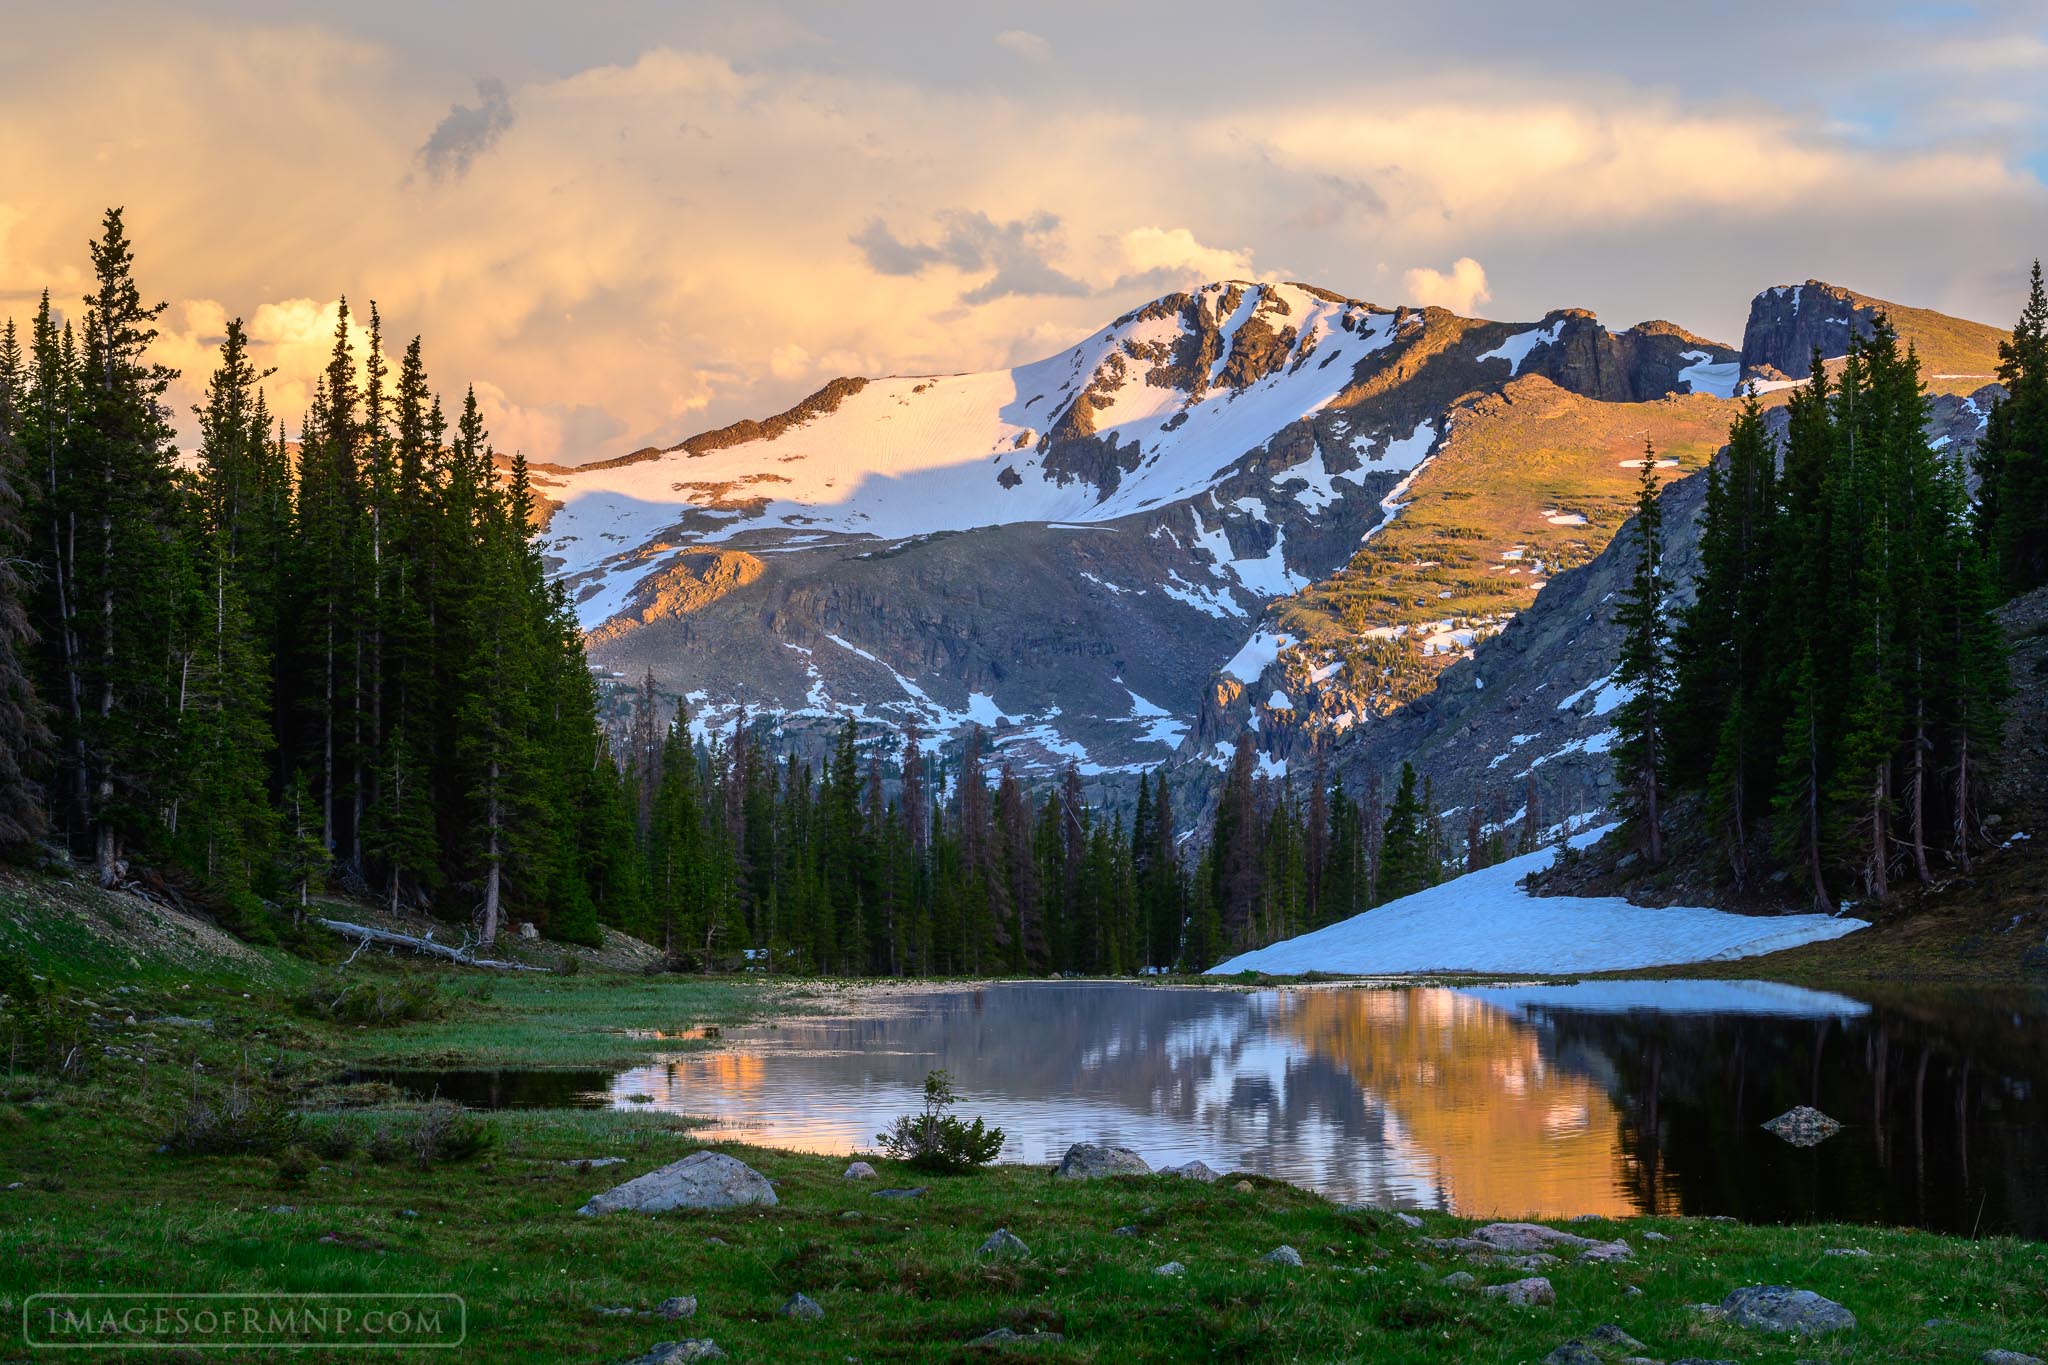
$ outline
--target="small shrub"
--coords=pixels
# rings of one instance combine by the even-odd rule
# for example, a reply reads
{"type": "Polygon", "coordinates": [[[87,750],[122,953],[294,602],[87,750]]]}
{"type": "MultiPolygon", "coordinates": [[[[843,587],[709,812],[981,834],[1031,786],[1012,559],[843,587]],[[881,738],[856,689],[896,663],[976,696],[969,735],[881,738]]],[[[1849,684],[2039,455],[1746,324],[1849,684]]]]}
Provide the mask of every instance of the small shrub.
{"type": "Polygon", "coordinates": [[[275,1158],[275,1165],[280,1182],[288,1186],[304,1185],[315,1172],[319,1164],[318,1158],[304,1146],[293,1146],[287,1148],[275,1158]]]}
{"type": "Polygon", "coordinates": [[[965,1122],[944,1112],[958,1101],[948,1074],[943,1070],[930,1072],[925,1080],[923,1112],[899,1117],[890,1129],[876,1136],[886,1155],[926,1171],[947,1174],[970,1172],[995,1160],[1006,1136],[1000,1128],[987,1128],[980,1117],[965,1122]]]}
{"type": "Polygon", "coordinates": [[[300,1013],[336,1022],[374,1026],[390,1026],[413,1021],[440,1017],[446,1010],[437,978],[420,973],[395,978],[372,977],[349,978],[336,970],[315,983],[302,994],[297,1003],[300,1013]]]}
{"type": "Polygon", "coordinates": [[[344,1160],[353,1155],[357,1149],[359,1142],[358,1135],[353,1124],[344,1122],[329,1123],[315,1131],[310,1140],[312,1148],[320,1156],[330,1161],[344,1160]]]}
{"type": "Polygon", "coordinates": [[[85,1078],[88,1065],[97,1050],[90,1046],[86,1011],[59,991],[54,983],[37,975],[21,955],[0,955],[0,1061],[10,1073],[21,1071],[73,1080],[85,1078]]]}
{"type": "Polygon", "coordinates": [[[163,1145],[171,1151],[193,1155],[274,1154],[299,1141],[300,1117],[281,1102],[255,1094],[237,1082],[218,1098],[195,1093],[164,1139],[163,1145]]]}
{"type": "Polygon", "coordinates": [[[423,1171],[438,1161],[457,1161],[473,1159],[495,1149],[497,1133],[486,1119],[450,1102],[436,1100],[420,1112],[410,1135],[410,1153],[415,1164],[423,1171]]]}

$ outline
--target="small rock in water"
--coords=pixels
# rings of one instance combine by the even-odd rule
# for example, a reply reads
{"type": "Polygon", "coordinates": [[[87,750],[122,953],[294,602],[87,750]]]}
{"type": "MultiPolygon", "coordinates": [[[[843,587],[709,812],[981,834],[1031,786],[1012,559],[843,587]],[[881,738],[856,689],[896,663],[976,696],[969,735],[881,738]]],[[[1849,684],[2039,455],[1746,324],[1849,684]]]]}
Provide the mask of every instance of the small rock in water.
{"type": "Polygon", "coordinates": [[[1303,1265],[1303,1260],[1298,1251],[1291,1246],[1283,1244],[1266,1253],[1259,1258],[1262,1262],[1292,1267],[1299,1267],[1303,1265]]]}
{"type": "Polygon", "coordinates": [[[1760,1126],[1792,1145],[1800,1147],[1812,1147],[1841,1131],[1842,1124],[1812,1107],[1801,1105],[1793,1108],[1760,1126]]]}
{"type": "Polygon", "coordinates": [[[928,1187],[910,1187],[908,1188],[894,1188],[875,1191],[871,1197],[899,1199],[910,1199],[921,1198],[928,1194],[928,1187]]]}
{"type": "Polygon", "coordinates": [[[1516,1306],[1553,1306],[1556,1301],[1555,1291],[1550,1281],[1543,1277],[1531,1277],[1506,1284],[1485,1287],[1480,1291],[1484,1296],[1500,1298],[1516,1306]]]}
{"type": "Polygon", "coordinates": [[[877,1178],[877,1172],[872,1165],[864,1161],[855,1161],[848,1166],[843,1173],[843,1179],[852,1180],[869,1180],[877,1178]]]}
{"type": "Polygon", "coordinates": [[[825,1318],[825,1311],[821,1305],[802,1293],[798,1293],[791,1296],[779,1310],[782,1316],[797,1320],[816,1321],[825,1318]]]}
{"type": "Polygon", "coordinates": [[[1440,1286],[1456,1289],[1468,1288],[1476,1283],[1476,1278],[1470,1272],[1462,1271],[1456,1271],[1442,1277],[1438,1282],[1440,1286]]]}
{"type": "Polygon", "coordinates": [[[698,1307],[698,1300],[693,1296],[675,1296],[664,1300],[654,1310],[657,1316],[669,1319],[684,1319],[694,1316],[698,1307]]]}
{"type": "Polygon", "coordinates": [[[1053,1174],[1064,1179],[1082,1179],[1151,1174],[1151,1168],[1136,1151],[1119,1145],[1095,1143],[1074,1143],[1067,1151],[1053,1174]]]}
{"type": "Polygon", "coordinates": [[[998,1228],[980,1247],[977,1253],[980,1257],[1002,1259],[1027,1259],[1031,1253],[1025,1243],[1005,1228],[998,1228]]]}
{"type": "Polygon", "coordinates": [[[1185,1275],[1186,1267],[1178,1261],[1170,1261],[1154,1268],[1153,1273],[1158,1276],[1177,1277],[1185,1275]]]}
{"type": "Polygon", "coordinates": [[[688,1362],[727,1359],[726,1354],[711,1338],[659,1343],[641,1356],[628,1361],[624,1365],[684,1365],[688,1362]]]}
{"type": "Polygon", "coordinates": [[[1112,1235],[1122,1237],[1129,1237],[1134,1238],[1140,1235],[1138,1227],[1131,1225],[1125,1225],[1113,1229],[1112,1235]]]}
{"type": "Polygon", "coordinates": [[[1856,1318],[1845,1307],[1810,1291],[1778,1286],[1752,1286],[1734,1290],[1722,1301],[1720,1311],[1725,1320],[1752,1330],[1813,1335],[1856,1329],[1856,1318]]]}

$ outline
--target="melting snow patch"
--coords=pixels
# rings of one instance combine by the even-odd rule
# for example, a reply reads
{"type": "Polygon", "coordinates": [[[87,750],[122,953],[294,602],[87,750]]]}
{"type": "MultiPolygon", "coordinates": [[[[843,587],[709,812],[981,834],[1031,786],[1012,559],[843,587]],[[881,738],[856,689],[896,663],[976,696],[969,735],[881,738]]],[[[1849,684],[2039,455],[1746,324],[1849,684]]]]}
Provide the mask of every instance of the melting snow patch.
{"type": "MultiPolygon", "coordinates": [[[[1734,960],[1840,937],[1868,926],[1863,920],[1815,915],[1752,917],[1695,907],[1643,908],[1614,897],[1535,897],[1518,882],[1551,862],[1556,850],[1544,849],[1444,883],[1311,933],[1232,958],[1209,970],[1220,976],[1249,970],[1288,975],[1312,970],[1361,975],[1448,971],[1551,973],[1623,970],[1687,962],[1734,960]]],[[[1574,837],[1573,846],[1586,846],[1607,832],[1601,828],[1574,837]]]]}
{"type": "Polygon", "coordinates": [[[1505,359],[1510,365],[1510,377],[1515,376],[1530,353],[1537,347],[1555,344],[1560,338],[1564,323],[1562,318],[1547,328],[1535,329],[1510,336],[1499,347],[1478,356],[1476,360],[1505,359]]]}
{"type": "Polygon", "coordinates": [[[1221,672],[1244,683],[1254,682],[1261,673],[1277,659],[1281,651],[1293,645],[1296,641],[1283,632],[1274,632],[1261,629],[1255,633],[1223,667],[1221,672]]]}
{"type": "Polygon", "coordinates": [[[1691,394],[1705,394],[1724,399],[1733,397],[1740,378],[1740,361],[1714,363],[1709,352],[1691,349],[1680,357],[1697,362],[1679,371],[1677,375],[1678,380],[1689,385],[1691,394]]]}

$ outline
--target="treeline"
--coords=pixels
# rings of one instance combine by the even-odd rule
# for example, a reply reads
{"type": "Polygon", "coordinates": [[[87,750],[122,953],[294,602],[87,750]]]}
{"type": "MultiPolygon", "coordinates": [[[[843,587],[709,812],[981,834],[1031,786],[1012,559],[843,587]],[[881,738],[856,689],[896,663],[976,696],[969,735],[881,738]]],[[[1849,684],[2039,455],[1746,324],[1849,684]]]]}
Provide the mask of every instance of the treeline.
{"type": "Polygon", "coordinates": [[[1317,774],[1304,788],[1260,776],[1249,736],[1237,746],[1204,839],[1179,835],[1165,770],[1141,778],[1132,812],[1087,806],[1079,771],[1071,765],[1050,787],[1031,791],[1007,764],[991,775],[982,733],[971,731],[958,767],[939,762],[913,729],[900,748],[861,742],[850,719],[819,768],[792,754],[777,759],[745,718],[728,732],[694,735],[685,709],[670,712],[648,676],[618,737],[639,849],[640,914],[619,926],[664,946],[679,966],[709,970],[746,959],[772,970],[894,975],[1201,970],[1239,951],[1328,924],[1435,883],[1445,875],[1523,852],[1538,822],[1519,812],[1482,825],[1476,814],[1462,844],[1431,814],[1428,784],[1407,767],[1389,800],[1371,783],[1359,799],[1317,774]]]}
{"type": "Polygon", "coordinates": [[[1824,910],[1846,895],[1883,899],[1904,879],[1930,882],[1939,866],[1966,870],[1985,838],[1978,804],[1988,763],[1998,747],[2009,674],[1995,607],[2048,578],[2048,312],[2037,263],[2027,306],[2003,354],[2004,399],[1991,411],[1977,459],[1980,499],[1973,509],[1962,463],[1930,441],[1917,357],[1881,318],[1831,375],[1815,354],[1812,377],[1792,395],[1780,443],[1753,398],[1733,424],[1725,457],[1710,469],[1695,599],[1666,634],[1654,488],[1647,481],[1636,524],[1637,570],[1616,615],[1625,632],[1620,679],[1634,691],[1618,715],[1617,765],[1622,811],[1657,861],[1662,803],[1673,793],[1700,799],[1733,881],[1745,890],[1782,871],[1796,876],[1824,910]]]}
{"type": "Polygon", "coordinates": [[[398,907],[432,906],[473,921],[486,941],[514,914],[564,938],[592,940],[633,851],[617,775],[596,726],[596,695],[572,613],[545,576],[532,536],[533,500],[522,459],[501,470],[471,392],[450,429],[415,337],[393,367],[375,308],[359,331],[343,303],[331,357],[294,442],[269,406],[240,321],[230,323],[197,415],[198,447],[180,460],[165,396],[174,374],[147,358],[162,304],[145,304],[119,209],[91,248],[94,285],[77,320],[60,319],[46,294],[24,337],[11,319],[0,333],[0,843],[56,840],[117,885],[134,857],[197,882],[251,934],[267,933],[277,906],[329,886],[398,907]]]}

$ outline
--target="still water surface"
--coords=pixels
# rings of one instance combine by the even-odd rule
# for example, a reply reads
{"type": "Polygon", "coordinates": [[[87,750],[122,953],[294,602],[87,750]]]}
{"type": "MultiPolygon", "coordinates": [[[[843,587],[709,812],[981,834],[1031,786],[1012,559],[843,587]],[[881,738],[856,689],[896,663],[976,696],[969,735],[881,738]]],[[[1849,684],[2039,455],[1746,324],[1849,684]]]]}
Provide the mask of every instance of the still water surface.
{"type": "Polygon", "coordinates": [[[725,1048],[671,1057],[619,1073],[448,1073],[391,1078],[476,1105],[591,1103],[664,1109],[712,1119],[705,1136],[836,1155],[866,1149],[892,1117],[916,1108],[927,1071],[949,1070],[964,1097],[961,1109],[1005,1129],[1004,1161],[1051,1162],[1074,1140],[1121,1142],[1157,1165],[1195,1159],[1299,1182],[1337,1198],[1482,1215],[1729,1214],[1755,1221],[1836,1219],[2048,1237],[2048,999],[2039,993],[1870,1000],[1761,982],[1612,982],[1563,986],[1307,988],[1249,991],[1094,983],[1009,983],[885,994],[860,1016],[801,1018],[727,1033],[725,1048]],[[1802,1102],[1840,1119],[1845,1131],[1811,1150],[1788,1146],[1758,1125],[1802,1102]]]}

